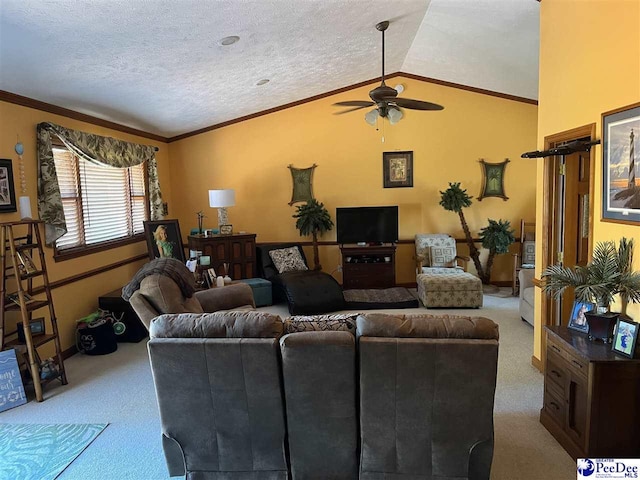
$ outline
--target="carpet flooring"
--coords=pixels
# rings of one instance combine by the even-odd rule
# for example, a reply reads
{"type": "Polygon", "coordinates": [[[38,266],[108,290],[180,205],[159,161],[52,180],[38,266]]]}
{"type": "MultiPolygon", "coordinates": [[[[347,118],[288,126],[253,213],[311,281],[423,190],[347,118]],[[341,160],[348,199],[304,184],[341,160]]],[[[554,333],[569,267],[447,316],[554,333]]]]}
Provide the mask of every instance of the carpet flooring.
{"type": "Polygon", "coordinates": [[[346,290],[343,292],[347,309],[352,310],[392,309],[415,308],[419,306],[419,301],[407,288],[401,287],[383,289],[356,289],[346,290]]]}
{"type": "MultiPolygon", "coordinates": [[[[69,384],[64,387],[54,382],[45,388],[45,402],[34,402],[0,413],[0,423],[110,423],[109,427],[59,476],[59,480],[116,480],[151,480],[168,478],[161,446],[161,427],[145,341],[135,344],[119,344],[117,352],[101,357],[75,355],[66,361],[69,384]]],[[[494,419],[495,443],[491,480],[563,480],[576,478],[576,464],[538,420],[543,400],[543,375],[531,365],[533,345],[533,328],[518,317],[518,298],[484,295],[484,308],[476,310],[460,309],[438,309],[435,313],[483,315],[496,321],[500,328],[500,345],[494,419]]],[[[258,309],[288,317],[286,305],[275,305],[258,309]]],[[[402,310],[380,310],[387,313],[408,313],[431,312],[421,307],[402,310]]]]}
{"type": "Polygon", "coordinates": [[[86,449],[105,428],[108,424],[0,424],[0,480],[32,479],[37,480],[53,480],[86,449]]]}

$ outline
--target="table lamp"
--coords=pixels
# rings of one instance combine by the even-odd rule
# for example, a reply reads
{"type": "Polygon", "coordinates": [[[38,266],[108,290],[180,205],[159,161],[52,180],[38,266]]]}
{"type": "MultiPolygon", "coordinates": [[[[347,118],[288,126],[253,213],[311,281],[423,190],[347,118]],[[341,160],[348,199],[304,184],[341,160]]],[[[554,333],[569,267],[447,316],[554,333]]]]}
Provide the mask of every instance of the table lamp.
{"type": "Polygon", "coordinates": [[[228,225],[227,207],[235,205],[235,191],[232,189],[225,189],[223,190],[209,190],[209,201],[210,207],[218,209],[218,225],[228,225]]]}

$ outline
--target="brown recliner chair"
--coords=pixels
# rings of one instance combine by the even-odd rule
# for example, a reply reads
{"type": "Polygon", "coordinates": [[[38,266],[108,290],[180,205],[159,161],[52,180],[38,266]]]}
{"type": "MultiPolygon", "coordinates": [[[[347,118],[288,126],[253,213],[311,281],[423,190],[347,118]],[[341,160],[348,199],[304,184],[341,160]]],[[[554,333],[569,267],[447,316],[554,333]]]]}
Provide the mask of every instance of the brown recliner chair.
{"type": "Polygon", "coordinates": [[[222,310],[245,309],[251,309],[256,308],[251,287],[245,283],[240,283],[198,291],[191,296],[185,296],[180,286],[170,276],[154,273],[143,278],[138,289],[133,293],[129,299],[130,304],[148,330],[152,319],[162,314],[193,313],[210,313],[222,310]]]}

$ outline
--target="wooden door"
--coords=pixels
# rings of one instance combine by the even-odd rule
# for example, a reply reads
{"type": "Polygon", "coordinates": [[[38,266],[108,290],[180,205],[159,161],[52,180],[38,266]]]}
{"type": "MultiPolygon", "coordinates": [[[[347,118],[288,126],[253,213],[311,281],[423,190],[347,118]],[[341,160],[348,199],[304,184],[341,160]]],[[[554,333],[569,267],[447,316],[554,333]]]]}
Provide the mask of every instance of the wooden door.
{"type": "MultiPolygon", "coordinates": [[[[589,215],[590,156],[589,152],[577,152],[558,159],[558,179],[560,186],[557,191],[560,196],[557,201],[561,208],[561,213],[558,217],[559,224],[557,228],[558,238],[555,243],[557,249],[556,262],[568,267],[587,264],[589,256],[589,215]]],[[[560,306],[560,323],[566,325],[570,317],[574,299],[573,290],[567,290],[564,294],[560,306]]]]}

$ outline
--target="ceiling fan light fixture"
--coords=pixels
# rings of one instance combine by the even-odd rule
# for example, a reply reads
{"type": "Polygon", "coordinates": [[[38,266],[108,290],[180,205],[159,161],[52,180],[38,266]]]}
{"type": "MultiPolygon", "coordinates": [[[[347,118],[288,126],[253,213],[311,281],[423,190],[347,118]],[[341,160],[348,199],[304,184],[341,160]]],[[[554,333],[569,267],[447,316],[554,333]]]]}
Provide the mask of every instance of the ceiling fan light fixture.
{"type": "Polygon", "coordinates": [[[391,125],[395,125],[397,123],[403,118],[403,114],[401,110],[396,107],[390,107],[387,116],[391,125]]]}
{"type": "Polygon", "coordinates": [[[365,121],[372,126],[375,126],[378,118],[379,114],[377,109],[374,109],[365,114],[365,121]]]}

